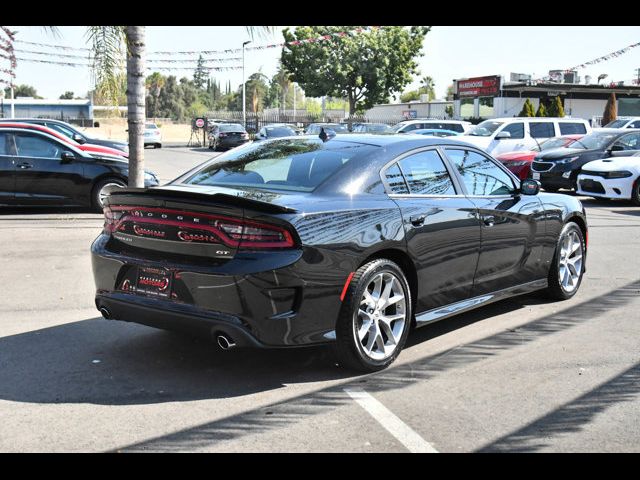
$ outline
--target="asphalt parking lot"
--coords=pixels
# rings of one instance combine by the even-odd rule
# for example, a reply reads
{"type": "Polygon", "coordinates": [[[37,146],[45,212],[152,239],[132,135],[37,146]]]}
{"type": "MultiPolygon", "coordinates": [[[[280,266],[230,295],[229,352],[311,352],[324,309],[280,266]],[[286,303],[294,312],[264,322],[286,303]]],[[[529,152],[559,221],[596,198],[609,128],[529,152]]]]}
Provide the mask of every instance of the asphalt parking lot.
{"type": "MultiPolygon", "coordinates": [[[[529,295],[505,301],[414,331],[405,350],[389,370],[371,375],[356,375],[338,368],[326,348],[269,351],[236,349],[225,353],[209,342],[138,325],[104,320],[95,309],[89,246],[102,227],[102,215],[79,210],[0,210],[0,281],[3,287],[0,318],[0,452],[43,451],[375,452],[551,452],[640,451],[640,257],[640,209],[625,202],[598,202],[584,198],[590,226],[587,271],[580,292],[570,301],[554,303],[529,295]]],[[[146,151],[147,164],[164,182],[215,155],[205,148],[170,147],[146,151]]]]}

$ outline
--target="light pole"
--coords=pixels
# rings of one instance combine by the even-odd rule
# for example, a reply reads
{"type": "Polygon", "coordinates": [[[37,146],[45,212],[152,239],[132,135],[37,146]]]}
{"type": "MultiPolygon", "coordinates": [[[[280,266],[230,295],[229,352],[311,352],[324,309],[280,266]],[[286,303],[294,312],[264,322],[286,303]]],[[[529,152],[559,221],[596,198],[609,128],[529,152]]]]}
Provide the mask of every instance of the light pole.
{"type": "Polygon", "coordinates": [[[245,46],[252,41],[245,41],[242,45],[242,74],[243,78],[242,82],[243,86],[242,91],[243,116],[243,126],[246,130],[246,98],[245,75],[244,63],[245,53],[245,46]]]}

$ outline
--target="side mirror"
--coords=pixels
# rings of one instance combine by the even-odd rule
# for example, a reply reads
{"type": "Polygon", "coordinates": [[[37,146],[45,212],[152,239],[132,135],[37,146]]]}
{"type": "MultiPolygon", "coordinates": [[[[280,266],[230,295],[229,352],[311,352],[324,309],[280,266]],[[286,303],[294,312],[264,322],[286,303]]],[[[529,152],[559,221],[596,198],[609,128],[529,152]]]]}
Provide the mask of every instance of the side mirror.
{"type": "Polygon", "coordinates": [[[611,151],[609,152],[623,151],[624,149],[623,145],[615,144],[611,146],[609,150],[611,151]]]}
{"type": "Polygon", "coordinates": [[[512,138],[510,132],[504,131],[502,131],[498,133],[495,138],[496,140],[512,138]]]}
{"type": "Polygon", "coordinates": [[[531,179],[526,179],[521,182],[521,186],[520,190],[523,195],[536,195],[540,192],[541,184],[539,181],[531,179]]]}
{"type": "Polygon", "coordinates": [[[62,165],[63,164],[66,164],[71,163],[74,159],[75,161],[75,156],[73,153],[69,152],[62,152],[61,157],[60,156],[62,165]]]}
{"type": "Polygon", "coordinates": [[[86,143],[86,140],[79,134],[77,133],[73,135],[73,140],[80,144],[82,144],[86,143]]]}

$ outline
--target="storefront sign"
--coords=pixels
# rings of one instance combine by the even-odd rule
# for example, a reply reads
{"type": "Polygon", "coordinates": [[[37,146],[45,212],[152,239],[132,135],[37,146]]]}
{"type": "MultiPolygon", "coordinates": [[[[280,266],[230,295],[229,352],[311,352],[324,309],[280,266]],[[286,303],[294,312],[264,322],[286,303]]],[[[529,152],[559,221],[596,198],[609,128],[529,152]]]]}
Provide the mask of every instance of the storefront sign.
{"type": "Polygon", "coordinates": [[[457,81],[457,92],[459,97],[469,97],[494,96],[499,93],[500,85],[500,76],[489,76],[485,77],[477,77],[457,81]]]}

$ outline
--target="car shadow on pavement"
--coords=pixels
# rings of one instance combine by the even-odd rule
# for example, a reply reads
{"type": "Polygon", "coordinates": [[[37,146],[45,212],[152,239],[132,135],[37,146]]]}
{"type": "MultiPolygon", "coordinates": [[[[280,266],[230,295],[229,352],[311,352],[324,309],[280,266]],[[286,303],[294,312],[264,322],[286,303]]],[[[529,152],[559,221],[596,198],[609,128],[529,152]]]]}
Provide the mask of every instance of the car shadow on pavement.
{"type": "MultiPolygon", "coordinates": [[[[132,323],[94,318],[0,338],[0,399],[34,403],[90,403],[112,405],[145,404],[241,396],[281,388],[286,384],[352,379],[359,374],[338,367],[330,347],[312,347],[292,349],[237,349],[224,352],[208,340],[155,329],[132,323]]],[[[446,368],[457,362],[464,363],[522,343],[522,335],[535,335],[538,327],[547,325],[542,321],[523,328],[522,333],[509,331],[491,338],[492,345],[475,350],[474,344],[446,353],[444,363],[438,356],[408,365],[401,365],[375,375],[374,388],[396,388],[446,368]]],[[[473,323],[540,302],[535,296],[529,295],[503,301],[412,332],[407,348],[473,323]]],[[[555,329],[564,327],[566,323],[552,324],[555,329]]]]}
{"type": "MultiPolygon", "coordinates": [[[[163,452],[188,451],[210,447],[217,443],[235,439],[248,435],[255,435],[302,421],[313,415],[323,414],[351,402],[350,397],[345,393],[344,388],[362,388],[371,393],[395,390],[410,386],[456,369],[489,359],[513,348],[521,348],[547,336],[562,332],[595,318],[605,315],[610,311],[636,299],[640,284],[639,280],[622,287],[565,309],[531,321],[514,329],[509,329],[434,355],[429,355],[415,361],[398,364],[378,373],[350,378],[343,382],[317,391],[219,419],[179,431],[118,448],[115,451],[159,451],[163,452]]],[[[640,392],[633,382],[637,380],[637,369],[633,368],[626,372],[609,387],[605,384],[595,391],[584,395],[582,400],[578,399],[578,405],[583,411],[565,417],[565,427],[576,431],[591,420],[595,414],[621,401],[626,401],[640,392]],[[627,390],[614,394],[611,390],[620,385],[627,390]]],[[[490,317],[494,314],[505,313],[514,307],[513,302],[507,300],[458,317],[453,321],[445,322],[437,327],[454,331],[462,325],[490,317]]],[[[532,443],[540,424],[535,424],[530,429],[526,427],[485,448],[490,449],[508,449],[507,445],[513,440],[519,442],[525,450],[529,447],[523,444],[522,436],[531,436],[526,441],[532,443]]],[[[412,341],[423,341],[439,332],[428,326],[413,333],[419,337],[412,341]]],[[[251,377],[239,379],[237,370],[234,375],[235,382],[248,381],[251,377]]],[[[574,404],[567,404],[559,409],[571,410],[574,404]]],[[[542,435],[549,433],[548,427],[540,429],[542,435]]],[[[552,421],[555,417],[552,411],[548,416],[552,421]]]]}

